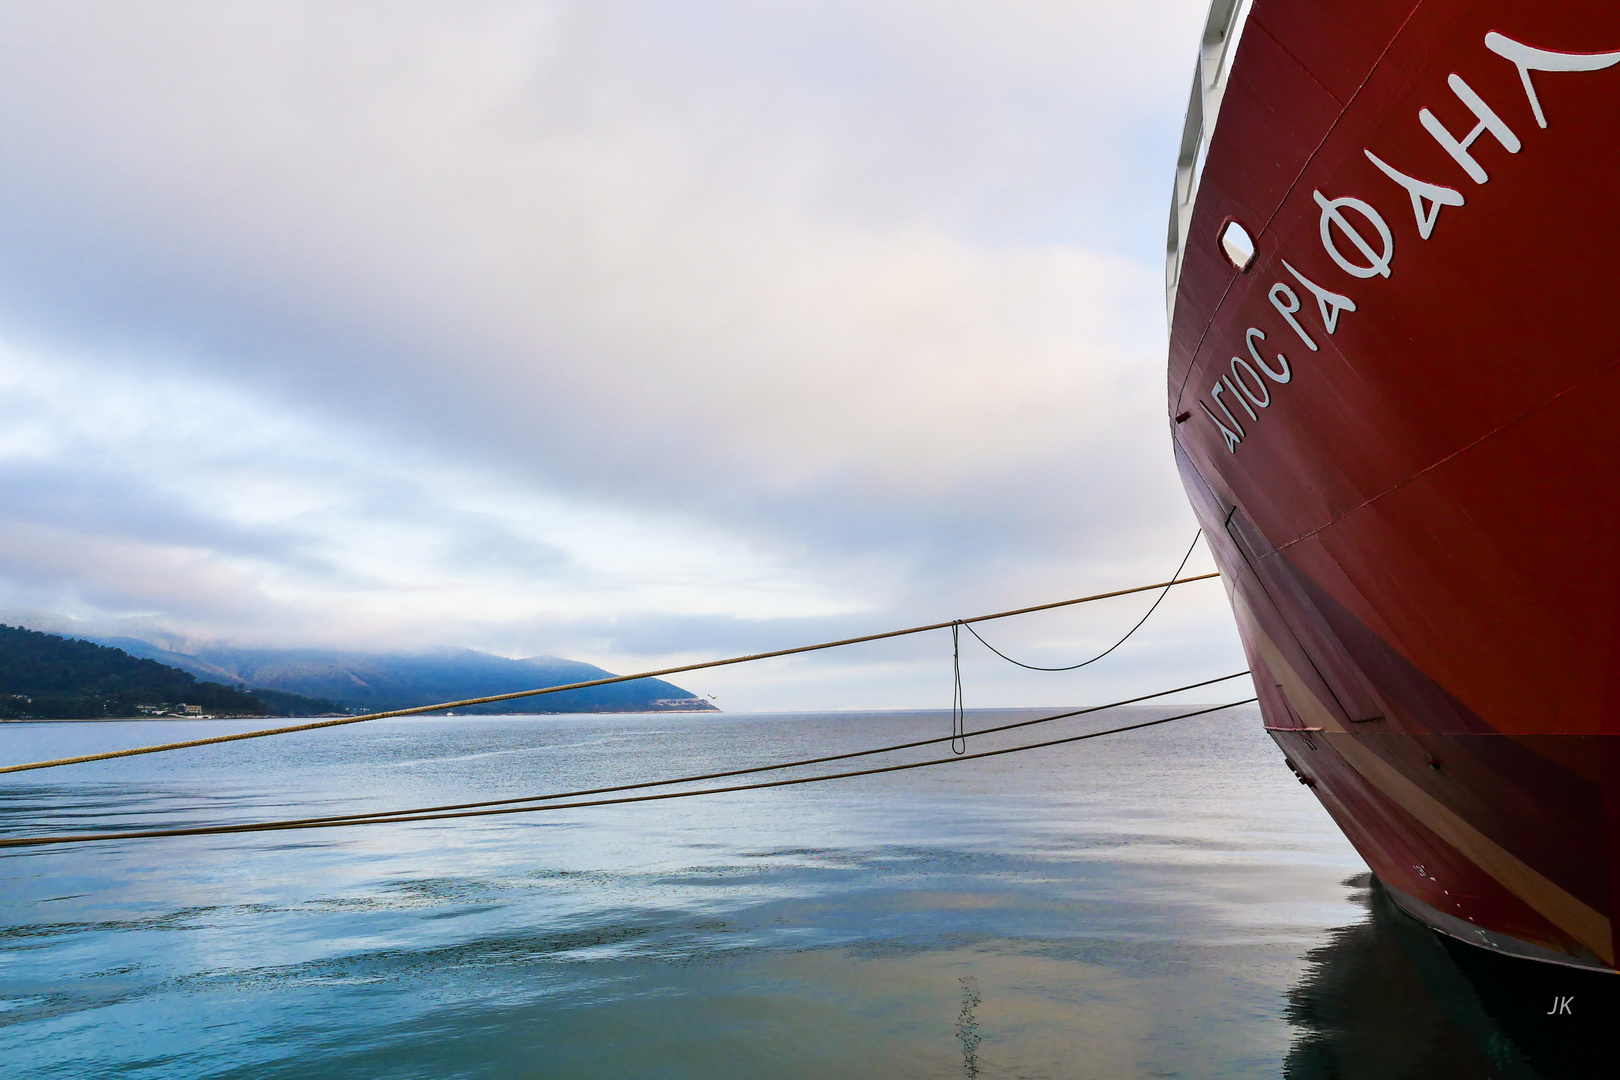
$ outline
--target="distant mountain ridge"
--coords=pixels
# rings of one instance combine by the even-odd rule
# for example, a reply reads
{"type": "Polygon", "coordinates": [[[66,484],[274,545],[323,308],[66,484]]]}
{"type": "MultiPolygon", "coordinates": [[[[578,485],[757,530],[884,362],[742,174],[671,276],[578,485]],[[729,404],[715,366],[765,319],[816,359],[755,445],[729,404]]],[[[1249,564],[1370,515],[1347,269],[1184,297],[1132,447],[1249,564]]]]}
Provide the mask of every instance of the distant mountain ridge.
{"type": "Polygon", "coordinates": [[[335,703],[282,693],[251,691],[210,681],[200,681],[191,673],[117,648],[8,625],[0,625],[0,719],[87,719],[167,714],[189,706],[211,715],[250,716],[309,714],[333,710],[335,703]]]}
{"type": "MultiPolygon", "coordinates": [[[[134,655],[176,667],[198,677],[333,701],[354,710],[385,711],[612,677],[612,673],[584,662],[544,656],[516,660],[471,650],[378,654],[316,649],[255,649],[205,645],[189,652],[178,652],[133,637],[95,639],[134,655]]],[[[646,711],[720,711],[706,700],[664,680],[642,680],[472,707],[458,712],[497,713],[555,713],[646,711]]]]}

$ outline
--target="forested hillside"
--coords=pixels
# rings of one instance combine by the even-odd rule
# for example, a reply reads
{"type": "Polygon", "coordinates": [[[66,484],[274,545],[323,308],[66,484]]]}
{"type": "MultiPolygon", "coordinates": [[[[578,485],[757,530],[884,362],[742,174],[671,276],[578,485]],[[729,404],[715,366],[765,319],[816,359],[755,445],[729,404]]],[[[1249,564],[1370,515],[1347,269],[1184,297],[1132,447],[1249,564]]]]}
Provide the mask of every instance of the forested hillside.
{"type": "Polygon", "coordinates": [[[86,719],[148,715],[174,710],[183,705],[199,705],[205,714],[234,716],[299,715],[334,711],[334,703],[279,692],[270,697],[212,682],[200,681],[189,673],[151,660],[134,657],[121,649],[0,624],[0,719],[86,719]]]}

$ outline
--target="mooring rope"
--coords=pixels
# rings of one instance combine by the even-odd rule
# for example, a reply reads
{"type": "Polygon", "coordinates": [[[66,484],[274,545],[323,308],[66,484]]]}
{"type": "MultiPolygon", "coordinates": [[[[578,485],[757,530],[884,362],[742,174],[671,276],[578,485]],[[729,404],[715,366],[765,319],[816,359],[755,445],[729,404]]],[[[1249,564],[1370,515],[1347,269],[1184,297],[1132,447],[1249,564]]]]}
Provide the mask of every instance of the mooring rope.
{"type": "MultiPolygon", "coordinates": [[[[1141,619],[1119,639],[1106,649],[1087,660],[1067,666],[1047,667],[1028,664],[1011,658],[989,643],[972,626],[967,626],[968,631],[992,652],[1004,660],[1024,669],[1047,672],[1063,672],[1077,670],[1103,659],[1124,644],[1147,622],[1168,594],[1171,585],[1167,584],[1141,619]]],[[[1190,558],[1203,532],[1199,529],[1172,577],[1172,585],[1177,580],[1190,558]]]]}
{"type": "Polygon", "coordinates": [[[408,716],[652,678],[852,645],[1026,614],[1205,580],[1220,576],[1215,571],[1206,574],[963,619],[949,621],[814,644],[561,685],[326,720],[213,737],[0,767],[0,774],[43,769],[355,724],[379,719],[408,716]]]}
{"type": "Polygon", "coordinates": [[[951,628],[953,663],[952,731],[950,748],[953,754],[961,755],[966,753],[967,745],[967,734],[965,726],[965,699],[961,672],[959,631],[961,623],[953,623],[951,628]]]}
{"type": "Polygon", "coordinates": [[[0,847],[25,847],[129,839],[213,835],[449,820],[648,802],[808,784],[902,771],[980,759],[1077,742],[1193,718],[1255,702],[1255,697],[1176,715],[1080,735],[957,756],[804,777],[789,778],[697,790],[523,806],[458,811],[446,813],[402,811],[386,816],[355,816],[331,819],[302,819],[171,829],[0,839],[0,847]]]}
{"type": "MultiPolygon", "coordinates": [[[[542,795],[515,797],[401,810],[332,815],[326,817],[291,819],[299,823],[335,822],[367,818],[382,818],[406,814],[433,813],[519,803],[583,797],[719,779],[736,776],[762,773],[900,751],[954,740],[954,736],[939,736],[913,741],[765,765],[752,766],[654,781],[647,781],[590,789],[579,789],[542,795]]],[[[1126,706],[1250,675],[1245,671],[1112,703],[980,729],[971,733],[976,736],[993,734],[1126,706]]]]}

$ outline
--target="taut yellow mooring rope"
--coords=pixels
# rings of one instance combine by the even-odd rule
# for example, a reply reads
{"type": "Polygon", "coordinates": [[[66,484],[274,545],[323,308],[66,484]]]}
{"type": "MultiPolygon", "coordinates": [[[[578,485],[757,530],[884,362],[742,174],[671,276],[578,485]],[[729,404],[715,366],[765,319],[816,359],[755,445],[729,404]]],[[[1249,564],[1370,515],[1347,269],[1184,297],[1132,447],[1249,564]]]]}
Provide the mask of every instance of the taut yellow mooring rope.
{"type": "Polygon", "coordinates": [[[1082,741],[1197,717],[1255,702],[1253,697],[1194,711],[1099,731],[988,751],[864,769],[695,790],[521,806],[511,806],[444,813],[400,811],[387,816],[358,816],[346,818],[300,819],[195,827],[0,839],[0,849],[101,841],[346,827],[473,818],[667,800],[808,784],[911,770],[999,756],[1082,741]]]}
{"type": "Polygon", "coordinates": [[[1219,577],[1219,573],[1212,573],[996,613],[815,644],[563,685],[347,717],[222,736],[0,767],[0,774],[49,768],[354,724],[377,719],[413,715],[632,681],[840,647],[1042,611],[1219,577]]]}

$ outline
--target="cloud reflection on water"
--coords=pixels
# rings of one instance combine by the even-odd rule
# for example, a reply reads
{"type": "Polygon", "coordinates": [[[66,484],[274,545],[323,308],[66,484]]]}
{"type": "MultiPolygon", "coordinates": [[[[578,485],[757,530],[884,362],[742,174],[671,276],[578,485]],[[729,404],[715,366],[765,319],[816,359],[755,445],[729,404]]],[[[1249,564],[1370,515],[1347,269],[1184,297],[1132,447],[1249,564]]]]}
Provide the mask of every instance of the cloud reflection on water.
{"type": "MultiPolygon", "coordinates": [[[[1439,944],[1368,895],[1358,861],[1246,710],[1054,751],[888,778],[643,807],[575,811],[538,821],[472,822],[15,852],[0,859],[0,1048],[18,1076],[47,1077],[750,1077],[1211,1077],[1526,1079],[1503,1054],[1504,1037],[1439,944]]],[[[292,738],[272,749],[233,743],[192,754],[112,762],[14,787],[0,805],[0,830],[28,832],[65,813],[81,828],[119,811],[243,819],[293,804],[374,808],[666,774],[692,764],[776,759],[946,731],[945,713],[796,716],[429,718],[292,738]],[[492,759],[467,756],[492,745],[531,751],[492,759]]],[[[29,739],[83,744],[141,735],[126,725],[5,725],[6,755],[30,756],[29,739]]]]}

